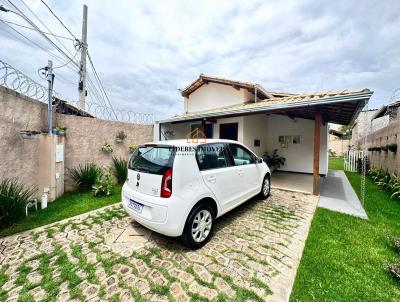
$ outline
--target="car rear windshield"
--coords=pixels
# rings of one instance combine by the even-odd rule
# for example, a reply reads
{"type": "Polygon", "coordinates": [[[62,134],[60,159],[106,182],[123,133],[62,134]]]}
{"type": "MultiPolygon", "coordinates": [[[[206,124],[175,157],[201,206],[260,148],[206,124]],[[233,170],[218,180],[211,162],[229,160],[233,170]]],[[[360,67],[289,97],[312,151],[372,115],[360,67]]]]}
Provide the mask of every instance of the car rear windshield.
{"type": "Polygon", "coordinates": [[[175,153],[172,147],[168,146],[140,146],[133,154],[129,162],[129,169],[146,173],[163,175],[168,168],[172,168],[175,153]]]}

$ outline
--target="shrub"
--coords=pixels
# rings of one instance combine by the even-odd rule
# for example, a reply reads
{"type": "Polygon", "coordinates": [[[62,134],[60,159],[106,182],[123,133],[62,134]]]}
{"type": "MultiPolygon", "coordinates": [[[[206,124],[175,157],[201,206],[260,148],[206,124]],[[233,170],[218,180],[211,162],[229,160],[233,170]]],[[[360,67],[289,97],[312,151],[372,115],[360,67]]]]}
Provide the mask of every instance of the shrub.
{"type": "Polygon", "coordinates": [[[112,160],[113,160],[114,174],[117,180],[118,185],[119,184],[123,184],[126,180],[128,172],[128,161],[122,158],[113,157],[112,160]]]}
{"type": "Polygon", "coordinates": [[[24,216],[27,203],[33,198],[36,192],[36,189],[32,187],[28,187],[21,183],[16,179],[4,178],[0,183],[0,228],[4,228],[10,226],[24,216]]]}
{"type": "Polygon", "coordinates": [[[75,184],[81,192],[82,191],[90,191],[98,178],[102,175],[102,171],[96,164],[92,163],[85,162],[85,164],[83,165],[78,165],[78,167],[75,167],[68,170],[68,174],[73,180],[75,184]]]}
{"type": "Polygon", "coordinates": [[[92,190],[93,196],[98,197],[103,196],[107,196],[111,195],[113,188],[113,177],[111,169],[108,169],[106,173],[101,173],[97,179],[95,184],[92,186],[92,190]]]}
{"type": "Polygon", "coordinates": [[[276,149],[274,149],[272,155],[271,155],[267,152],[264,153],[263,157],[265,161],[270,168],[274,167],[274,168],[278,169],[283,165],[284,165],[286,159],[285,158],[280,156],[277,154],[278,150],[276,149]]]}
{"type": "Polygon", "coordinates": [[[399,198],[400,196],[400,177],[399,177],[395,174],[390,174],[386,172],[381,169],[374,168],[369,171],[368,174],[377,186],[387,191],[391,194],[391,198],[395,197],[399,198]]]}
{"type": "Polygon", "coordinates": [[[136,144],[133,144],[129,146],[129,151],[130,153],[134,153],[138,147],[136,144]]]}

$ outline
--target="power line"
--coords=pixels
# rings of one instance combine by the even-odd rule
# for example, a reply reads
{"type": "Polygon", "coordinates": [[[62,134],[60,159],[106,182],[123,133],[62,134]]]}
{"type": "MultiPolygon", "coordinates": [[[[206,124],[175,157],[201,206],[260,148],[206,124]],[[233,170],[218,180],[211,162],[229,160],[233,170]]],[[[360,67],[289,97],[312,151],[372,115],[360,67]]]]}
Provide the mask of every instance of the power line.
{"type": "Polygon", "coordinates": [[[107,94],[101,81],[98,75],[92,60],[90,55],[89,52],[87,54],[89,59],[90,65],[100,86],[100,87],[104,94],[110,107],[110,108],[114,114],[116,118],[117,119],[118,119],[116,114],[112,106],[107,94]]]}
{"type": "Polygon", "coordinates": [[[9,0],[7,0],[18,12],[19,15],[27,22],[39,32],[51,45],[55,47],[58,52],[59,52],[69,60],[79,69],[79,67],[78,63],[72,60],[71,57],[67,55],[64,51],[47,36],[43,32],[35,23],[31,20],[16,6],[9,0]]]}
{"type": "Polygon", "coordinates": [[[41,0],[41,1],[47,8],[51,13],[60,23],[70,34],[75,40],[80,40],[76,38],[76,37],[68,28],[61,20],[53,11],[43,0],[41,0]]]}
{"type": "MultiPolygon", "coordinates": [[[[32,9],[26,4],[24,0],[20,0],[21,2],[31,13],[48,31],[53,34],[49,27],[47,26],[46,25],[32,9]]],[[[55,38],[66,51],[72,56],[74,56],[73,55],[63,43],[64,42],[60,41],[56,36],[55,38]]],[[[41,33],[45,33],[41,30],[40,29],[41,33]]]]}
{"type": "MultiPolygon", "coordinates": [[[[15,26],[21,27],[27,29],[35,31],[37,31],[37,30],[31,27],[16,23],[2,19],[0,19],[0,21],[4,22],[5,23],[11,24],[15,26]]],[[[68,37],[60,36],[62,35],[53,34],[48,32],[44,32],[45,34],[50,35],[61,38],[69,40],[74,41],[74,39],[68,37]]]]}

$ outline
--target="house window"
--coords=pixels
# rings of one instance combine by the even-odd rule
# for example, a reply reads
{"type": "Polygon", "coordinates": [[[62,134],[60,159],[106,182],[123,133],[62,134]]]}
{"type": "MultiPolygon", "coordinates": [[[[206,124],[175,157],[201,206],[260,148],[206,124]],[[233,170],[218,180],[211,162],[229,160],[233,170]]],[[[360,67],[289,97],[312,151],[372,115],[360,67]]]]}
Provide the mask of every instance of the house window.
{"type": "MultiPolygon", "coordinates": [[[[213,124],[207,123],[205,125],[205,133],[206,138],[212,138],[213,136],[213,124]]],[[[191,132],[193,132],[197,127],[200,131],[204,131],[203,130],[202,124],[191,124],[191,132]]]]}
{"type": "Polygon", "coordinates": [[[220,131],[219,138],[221,139],[238,140],[238,123],[227,123],[225,124],[220,124],[220,131]]]}

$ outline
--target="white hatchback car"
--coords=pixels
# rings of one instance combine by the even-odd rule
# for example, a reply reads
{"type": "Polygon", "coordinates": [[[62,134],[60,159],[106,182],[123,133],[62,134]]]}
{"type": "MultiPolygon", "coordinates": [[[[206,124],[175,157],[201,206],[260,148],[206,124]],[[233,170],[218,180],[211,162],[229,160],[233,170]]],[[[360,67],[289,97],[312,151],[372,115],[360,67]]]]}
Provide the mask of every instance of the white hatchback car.
{"type": "Polygon", "coordinates": [[[143,226],[162,234],[175,237],[181,236],[189,247],[198,248],[202,246],[209,240],[213,227],[215,218],[224,214],[256,195],[260,194],[262,198],[268,198],[270,191],[270,170],[265,162],[246,147],[236,141],[211,139],[204,143],[195,144],[184,140],[172,140],[146,144],[139,146],[132,156],[129,162],[128,177],[122,189],[122,203],[127,213],[143,226]]]}

